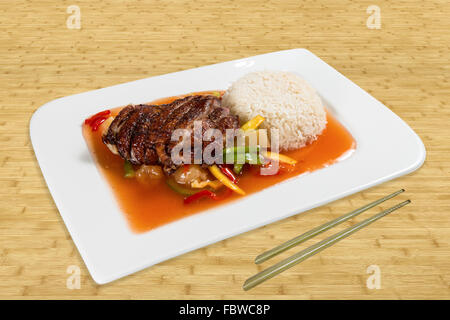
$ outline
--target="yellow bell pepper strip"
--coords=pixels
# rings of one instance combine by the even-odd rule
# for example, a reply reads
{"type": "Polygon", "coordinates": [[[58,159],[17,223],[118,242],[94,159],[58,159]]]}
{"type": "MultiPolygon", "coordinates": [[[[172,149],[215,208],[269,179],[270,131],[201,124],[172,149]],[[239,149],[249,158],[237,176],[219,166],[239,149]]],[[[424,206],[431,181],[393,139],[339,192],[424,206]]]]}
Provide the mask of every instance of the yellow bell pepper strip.
{"type": "Polygon", "coordinates": [[[124,165],[124,177],[127,178],[131,178],[135,177],[135,172],[133,167],[131,163],[127,160],[125,160],[124,165]]]}
{"type": "Polygon", "coordinates": [[[227,187],[233,191],[241,195],[245,195],[245,192],[235,184],[231,181],[230,181],[226,175],[224,175],[217,165],[213,165],[208,167],[209,170],[215,178],[216,178],[221,182],[227,187]]]}
{"type": "Polygon", "coordinates": [[[244,124],[241,128],[243,131],[254,130],[258,128],[261,123],[266,119],[258,114],[257,116],[251,119],[244,124]]]}
{"type": "Polygon", "coordinates": [[[294,159],[285,155],[267,151],[264,155],[265,158],[273,160],[283,162],[281,163],[286,163],[291,165],[295,165],[297,162],[298,161],[294,159]]]}

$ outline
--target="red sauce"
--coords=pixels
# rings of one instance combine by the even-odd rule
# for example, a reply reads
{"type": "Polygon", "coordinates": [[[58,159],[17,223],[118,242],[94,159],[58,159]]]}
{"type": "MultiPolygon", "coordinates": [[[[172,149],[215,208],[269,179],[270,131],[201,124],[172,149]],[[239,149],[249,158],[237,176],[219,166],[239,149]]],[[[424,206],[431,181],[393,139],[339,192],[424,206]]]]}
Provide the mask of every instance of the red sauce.
{"type": "MultiPolygon", "coordinates": [[[[243,197],[234,193],[229,197],[221,201],[216,201],[207,198],[185,205],[182,196],[176,193],[167,186],[164,179],[159,180],[150,186],[141,185],[136,179],[124,178],[123,159],[111,153],[101,140],[101,130],[94,130],[86,123],[83,127],[83,134],[100,170],[108,181],[122,210],[126,216],[130,226],[135,232],[144,232],[149,230],[207,209],[240,199],[243,197]]],[[[251,194],[303,173],[313,171],[334,163],[341,156],[348,151],[355,148],[356,144],[352,136],[329,112],[327,118],[328,122],[326,128],[316,141],[309,145],[300,149],[286,152],[284,154],[297,160],[297,164],[289,170],[282,170],[280,174],[269,176],[260,176],[255,168],[244,167],[244,172],[239,178],[238,184],[247,194],[251,194]]],[[[151,103],[156,104],[168,103],[185,95],[156,100],[151,103]]],[[[111,110],[111,115],[116,116],[121,108],[111,110]]],[[[201,92],[196,94],[207,94],[212,92],[201,92]]]]}

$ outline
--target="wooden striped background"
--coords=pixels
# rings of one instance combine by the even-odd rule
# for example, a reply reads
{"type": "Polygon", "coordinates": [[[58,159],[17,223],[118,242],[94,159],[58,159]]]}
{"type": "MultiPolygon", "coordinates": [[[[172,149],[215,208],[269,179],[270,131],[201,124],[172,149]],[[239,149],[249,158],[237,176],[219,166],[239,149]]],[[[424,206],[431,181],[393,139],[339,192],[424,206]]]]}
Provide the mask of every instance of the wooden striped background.
{"type": "MultiPolygon", "coordinates": [[[[11,1],[0,2],[0,298],[149,298],[208,299],[212,298],[335,299],[379,299],[450,298],[450,179],[449,80],[450,6],[443,0],[417,2],[406,0],[337,1],[327,0],[286,1],[228,0],[101,1],[74,0],[66,1],[11,1]],[[91,279],[63,223],[48,191],[35,158],[29,139],[29,119],[38,106],[56,98],[146,77],[298,46],[309,49],[389,107],[409,124],[422,137],[427,149],[427,159],[420,171],[308,212],[189,253],[104,286],[98,286],[91,279]],[[408,189],[398,200],[411,199],[413,203],[285,273],[248,292],[241,289],[244,280],[271,262],[257,268],[252,261],[258,253],[309,229],[400,188],[408,189]],[[381,269],[381,290],[371,290],[366,287],[366,268],[374,264],[381,269]],[[67,269],[71,264],[81,267],[81,288],[73,291],[66,287],[67,269]],[[81,10],[81,30],[73,30],[66,27],[68,5],[78,5],[81,10]],[[366,27],[368,5],[378,5],[381,9],[381,30],[366,27]]],[[[371,212],[393,205],[393,200],[371,212]]],[[[274,260],[291,255],[295,249],[274,260]]],[[[331,231],[318,238],[323,238],[336,231],[331,231]]],[[[355,219],[360,222],[367,214],[355,219]]]]}

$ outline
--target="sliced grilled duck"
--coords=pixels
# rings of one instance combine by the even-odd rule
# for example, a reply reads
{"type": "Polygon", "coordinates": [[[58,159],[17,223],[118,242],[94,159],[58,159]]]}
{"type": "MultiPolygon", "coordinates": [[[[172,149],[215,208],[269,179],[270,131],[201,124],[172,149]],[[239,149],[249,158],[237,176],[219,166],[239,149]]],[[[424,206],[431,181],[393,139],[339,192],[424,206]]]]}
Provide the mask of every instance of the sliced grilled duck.
{"type": "MultiPolygon", "coordinates": [[[[221,99],[214,96],[196,95],[176,100],[169,104],[159,105],[129,105],[122,109],[106,131],[102,138],[110,150],[136,165],[146,164],[147,165],[158,164],[162,165],[165,173],[169,175],[175,171],[179,166],[174,163],[171,158],[171,150],[179,142],[170,140],[175,129],[186,129],[191,131],[191,140],[194,141],[194,121],[202,121],[202,135],[210,128],[219,129],[225,136],[225,129],[239,129],[239,121],[238,117],[230,114],[228,109],[221,106],[221,99]]],[[[215,141],[202,141],[202,149],[215,141]]]]}

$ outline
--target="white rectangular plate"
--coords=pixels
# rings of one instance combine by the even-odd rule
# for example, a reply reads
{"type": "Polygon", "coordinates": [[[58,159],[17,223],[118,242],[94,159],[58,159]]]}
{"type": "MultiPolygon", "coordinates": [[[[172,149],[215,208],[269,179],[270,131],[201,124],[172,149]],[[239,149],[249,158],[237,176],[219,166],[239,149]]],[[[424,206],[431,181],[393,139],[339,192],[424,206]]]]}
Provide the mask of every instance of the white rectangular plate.
{"type": "Polygon", "coordinates": [[[50,191],[69,232],[94,280],[100,284],[112,281],[167,259],[330,202],[413,171],[421,166],[425,158],[425,148],[420,139],[405,122],[374,98],[309,51],[303,48],[266,54],[140,80],[58,99],[48,103],[38,109],[30,121],[30,134],[36,156],[50,191]],[[133,233],[119,207],[109,186],[96,167],[82,135],[81,124],[85,118],[102,110],[132,103],[142,103],[169,96],[198,91],[225,89],[240,76],[255,70],[278,70],[294,72],[304,78],[316,89],[335,116],[347,127],[356,140],[357,148],[352,156],[331,166],[287,181],[226,205],[196,214],[142,234],[133,233]]]}

